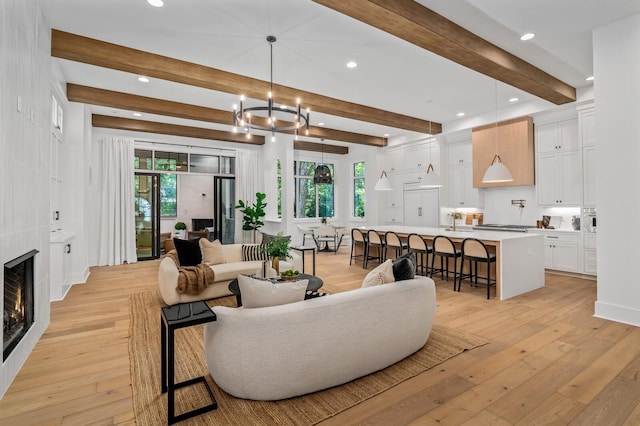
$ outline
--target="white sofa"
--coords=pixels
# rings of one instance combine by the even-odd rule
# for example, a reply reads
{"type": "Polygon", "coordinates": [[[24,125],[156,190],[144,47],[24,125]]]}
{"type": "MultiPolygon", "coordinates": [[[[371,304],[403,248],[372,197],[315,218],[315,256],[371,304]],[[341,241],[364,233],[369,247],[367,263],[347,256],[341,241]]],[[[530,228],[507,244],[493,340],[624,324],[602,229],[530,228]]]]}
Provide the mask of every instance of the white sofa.
{"type": "Polygon", "coordinates": [[[278,400],[306,394],[342,384],[384,368],[399,361],[420,349],[428,339],[436,312],[435,286],[430,278],[418,277],[411,280],[402,281],[340,293],[284,305],[249,309],[216,306],[211,309],[217,314],[217,321],[204,325],[204,348],[208,369],[215,382],[226,392],[236,397],[255,400],[278,400]]]}
{"type": "MultiPolygon", "coordinates": [[[[215,283],[207,287],[202,293],[195,295],[181,294],[176,291],[178,276],[178,269],[172,259],[165,257],[160,263],[158,271],[158,282],[160,295],[167,305],[171,305],[199,300],[206,300],[232,294],[228,289],[228,285],[231,280],[236,279],[239,274],[254,274],[262,269],[263,261],[243,261],[242,250],[242,244],[228,244],[221,246],[224,254],[225,263],[210,266],[215,275],[215,283]]],[[[279,266],[280,270],[295,269],[302,270],[301,259],[298,253],[290,251],[291,258],[286,261],[281,260],[279,266]]]]}

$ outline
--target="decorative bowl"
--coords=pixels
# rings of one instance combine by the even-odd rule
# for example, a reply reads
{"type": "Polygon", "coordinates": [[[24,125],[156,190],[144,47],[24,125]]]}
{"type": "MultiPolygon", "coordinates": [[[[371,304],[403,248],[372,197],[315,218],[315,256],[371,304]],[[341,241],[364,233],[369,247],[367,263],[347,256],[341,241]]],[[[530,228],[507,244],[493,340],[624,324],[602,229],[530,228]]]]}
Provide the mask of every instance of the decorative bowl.
{"type": "Polygon", "coordinates": [[[281,280],[286,281],[295,281],[298,279],[298,275],[292,275],[284,276],[286,275],[281,275],[281,280]]]}

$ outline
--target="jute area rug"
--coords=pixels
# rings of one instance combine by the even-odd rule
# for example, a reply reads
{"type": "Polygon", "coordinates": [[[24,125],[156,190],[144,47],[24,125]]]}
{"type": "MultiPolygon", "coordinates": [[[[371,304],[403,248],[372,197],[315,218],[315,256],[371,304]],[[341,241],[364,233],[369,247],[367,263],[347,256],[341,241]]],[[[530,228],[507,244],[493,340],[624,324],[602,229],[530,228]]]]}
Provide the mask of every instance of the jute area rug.
{"type": "MultiPolygon", "coordinates": [[[[487,343],[478,337],[443,326],[434,326],[429,339],[424,347],[409,357],[385,369],[340,386],[303,396],[275,402],[253,401],[234,398],[218,388],[208,373],[203,350],[203,325],[177,330],[175,337],[176,367],[176,382],[204,375],[213,390],[219,409],[180,423],[186,425],[276,425],[312,425],[337,414],[439,364],[456,355],[487,343]]],[[[134,294],[130,295],[130,327],[129,354],[135,416],[137,425],[158,425],[167,423],[167,395],[160,392],[160,318],[162,302],[157,291],[134,294]]],[[[176,391],[176,414],[205,405],[210,402],[204,385],[199,384],[176,391]]],[[[210,305],[235,306],[235,296],[211,300],[210,305]]],[[[330,368],[319,360],[317,368],[330,368]]]]}

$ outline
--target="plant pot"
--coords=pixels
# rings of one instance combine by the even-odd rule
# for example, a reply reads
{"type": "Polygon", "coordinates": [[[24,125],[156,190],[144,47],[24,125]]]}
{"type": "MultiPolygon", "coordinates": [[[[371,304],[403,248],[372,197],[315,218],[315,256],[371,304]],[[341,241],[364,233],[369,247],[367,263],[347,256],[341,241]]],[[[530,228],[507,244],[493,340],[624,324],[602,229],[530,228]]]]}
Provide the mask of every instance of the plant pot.
{"type": "Polygon", "coordinates": [[[272,267],[276,272],[277,275],[279,275],[279,257],[275,256],[273,257],[272,258],[272,267]]]}
{"type": "Polygon", "coordinates": [[[284,276],[283,274],[281,277],[282,282],[283,281],[296,281],[298,279],[298,275],[284,276]]]}

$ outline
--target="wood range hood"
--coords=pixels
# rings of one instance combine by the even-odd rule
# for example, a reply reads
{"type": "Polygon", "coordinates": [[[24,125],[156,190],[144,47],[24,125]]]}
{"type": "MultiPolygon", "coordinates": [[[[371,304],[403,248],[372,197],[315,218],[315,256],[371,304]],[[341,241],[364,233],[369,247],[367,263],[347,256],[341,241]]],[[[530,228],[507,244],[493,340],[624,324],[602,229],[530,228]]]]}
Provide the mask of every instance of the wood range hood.
{"type": "Polygon", "coordinates": [[[533,117],[526,116],[509,120],[476,127],[472,129],[472,149],[473,187],[478,188],[531,185],[535,185],[534,134],[533,117]],[[500,156],[503,162],[513,176],[513,182],[483,183],[482,179],[497,152],[500,156]]]}

